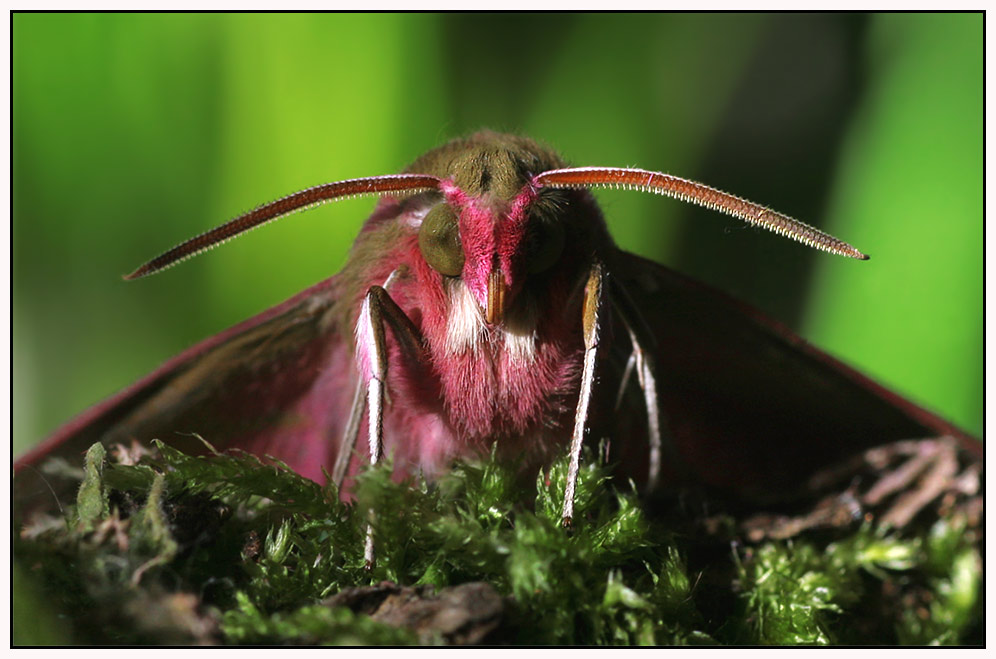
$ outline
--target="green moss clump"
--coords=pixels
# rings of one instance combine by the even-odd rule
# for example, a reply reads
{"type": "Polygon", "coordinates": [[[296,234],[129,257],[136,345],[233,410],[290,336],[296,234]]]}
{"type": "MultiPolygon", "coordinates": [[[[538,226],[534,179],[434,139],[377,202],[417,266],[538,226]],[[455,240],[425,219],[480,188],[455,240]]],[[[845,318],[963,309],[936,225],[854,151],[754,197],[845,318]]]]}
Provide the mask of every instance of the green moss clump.
{"type": "Polygon", "coordinates": [[[97,447],[91,451],[76,506],[67,506],[64,521],[38,521],[15,542],[18,569],[72,625],[58,631],[76,643],[379,644],[397,645],[444,640],[385,625],[363,613],[322,602],[344,589],[387,582],[443,588],[471,581],[486,581],[507,598],[503,621],[487,640],[500,643],[614,645],[708,644],[959,643],[979,627],[981,564],[977,546],[956,520],[940,520],[923,537],[890,535],[867,526],[829,541],[804,535],[789,541],[729,546],[713,540],[710,552],[698,551],[706,540],[675,532],[660,521],[649,519],[631,488],[612,488],[605,466],[586,459],[579,480],[573,529],[564,529],[559,518],[568,461],[562,458],[537,477],[534,491],[524,488],[516,470],[494,458],[459,465],[437,482],[393,482],[388,462],[359,475],[355,503],[342,503],[334,486],[323,486],[245,453],[191,457],[157,442],[158,455],[134,466],[110,463],[97,447]],[[368,520],[373,524],[378,556],[372,570],[364,566],[363,546],[368,520]]]}

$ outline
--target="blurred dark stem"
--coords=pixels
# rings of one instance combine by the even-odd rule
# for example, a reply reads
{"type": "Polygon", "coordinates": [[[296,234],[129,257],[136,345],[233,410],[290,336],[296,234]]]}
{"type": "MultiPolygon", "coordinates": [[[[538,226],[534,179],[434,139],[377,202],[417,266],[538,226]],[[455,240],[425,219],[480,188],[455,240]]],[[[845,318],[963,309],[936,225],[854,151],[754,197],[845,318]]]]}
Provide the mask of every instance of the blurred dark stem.
{"type": "Polygon", "coordinates": [[[519,131],[531,107],[529,100],[537,97],[537,89],[548,78],[543,72],[544,67],[554,68],[552,54],[560,51],[560,46],[571,34],[579,16],[572,13],[502,14],[480,13],[467,14],[455,13],[441,16],[447,52],[443,58],[450,66],[449,106],[453,111],[453,126],[455,134],[484,127],[515,132],[519,131]]]}
{"type": "MultiPolygon", "coordinates": [[[[788,14],[775,16],[767,27],[728,104],[699,170],[691,175],[708,184],[761,203],[833,233],[834,227],[827,226],[826,206],[844,137],[865,89],[864,46],[869,16],[852,14],[788,14]]],[[[675,265],[678,270],[712,284],[760,308],[796,328],[805,308],[814,260],[831,257],[724,218],[718,219],[708,210],[689,207],[682,214],[675,265]],[[723,231],[737,234],[728,240],[718,239],[723,231]]]]}

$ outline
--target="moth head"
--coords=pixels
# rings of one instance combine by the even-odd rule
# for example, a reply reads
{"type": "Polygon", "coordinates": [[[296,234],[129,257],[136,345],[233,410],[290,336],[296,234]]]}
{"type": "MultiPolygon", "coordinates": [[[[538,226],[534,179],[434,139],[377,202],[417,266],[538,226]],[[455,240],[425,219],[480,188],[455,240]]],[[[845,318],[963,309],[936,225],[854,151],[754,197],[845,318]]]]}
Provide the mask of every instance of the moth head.
{"type": "Polygon", "coordinates": [[[420,252],[428,265],[445,277],[460,278],[477,301],[488,324],[500,324],[506,310],[532,279],[554,269],[564,253],[567,232],[561,206],[553,198],[528,183],[509,200],[491,195],[470,195],[453,181],[448,179],[439,182],[444,198],[426,213],[419,228],[418,241],[420,252]]]}

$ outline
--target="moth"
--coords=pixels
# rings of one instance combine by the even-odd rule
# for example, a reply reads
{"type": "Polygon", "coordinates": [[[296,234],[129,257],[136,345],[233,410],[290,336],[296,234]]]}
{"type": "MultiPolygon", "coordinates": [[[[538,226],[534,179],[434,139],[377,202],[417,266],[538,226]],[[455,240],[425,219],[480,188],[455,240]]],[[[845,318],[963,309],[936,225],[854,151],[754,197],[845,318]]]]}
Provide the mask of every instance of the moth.
{"type": "Polygon", "coordinates": [[[23,512],[53,498],[30,467],[55,454],[78,459],[88,446],[160,439],[188,452],[202,450],[195,433],[220,449],[235,448],[278,458],[305,476],[322,481],[324,468],[345,488],[360,465],[391,453],[399,473],[437,474],[455,459],[474,456],[492,448],[529,466],[543,465],[559,452],[570,452],[570,466],[562,513],[565,524],[572,523],[575,486],[583,441],[610,438],[615,461],[646,490],[694,481],[757,499],[794,486],[821,465],[894,440],[950,435],[972,441],[951,424],[872,382],[745,304],[615,246],[590,188],[620,188],[665,195],[713,209],[832,254],[864,261],[867,257],[847,243],[771,209],[697,183],[659,172],[609,167],[571,167],[551,150],[523,137],[484,132],[443,145],[418,158],[404,173],[341,181],[310,188],[259,207],[161,254],[125,277],[133,280],[154,274],[280,217],[334,200],[363,195],[380,197],[339,273],[271,309],[183,352],[137,383],[81,414],[15,463],[15,503],[23,512]]]}

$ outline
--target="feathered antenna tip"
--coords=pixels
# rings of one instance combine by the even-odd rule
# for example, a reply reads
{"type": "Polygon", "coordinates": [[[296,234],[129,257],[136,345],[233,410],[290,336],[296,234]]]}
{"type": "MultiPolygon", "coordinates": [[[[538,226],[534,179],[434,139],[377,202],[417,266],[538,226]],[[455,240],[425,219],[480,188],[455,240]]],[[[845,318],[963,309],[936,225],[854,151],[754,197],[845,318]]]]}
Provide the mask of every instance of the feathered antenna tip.
{"type": "Polygon", "coordinates": [[[869,260],[867,256],[851,245],[807,224],[766,207],[694,181],[684,179],[660,172],[623,168],[580,167],[546,171],[534,177],[533,184],[538,187],[573,188],[587,188],[602,187],[628,189],[664,195],[718,211],[772,231],[820,250],[861,260],[869,260]]]}

